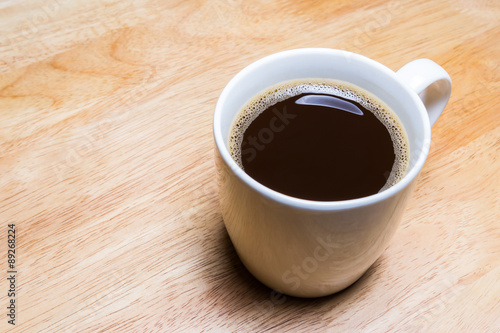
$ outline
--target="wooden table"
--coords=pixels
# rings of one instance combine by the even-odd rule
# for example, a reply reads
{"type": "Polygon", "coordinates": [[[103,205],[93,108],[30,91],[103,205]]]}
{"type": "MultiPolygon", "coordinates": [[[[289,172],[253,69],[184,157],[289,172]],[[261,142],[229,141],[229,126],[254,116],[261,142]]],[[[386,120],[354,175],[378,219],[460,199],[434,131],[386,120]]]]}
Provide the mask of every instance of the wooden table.
{"type": "Polygon", "coordinates": [[[499,160],[500,138],[500,3],[496,1],[312,1],[217,0],[209,1],[102,0],[86,1],[49,0],[0,1],[0,247],[2,254],[0,293],[0,331],[53,332],[305,331],[358,332],[500,332],[500,164],[499,160]],[[224,227],[218,203],[213,156],[212,117],[217,97],[230,78],[246,65],[266,55],[283,50],[302,47],[324,47],[345,49],[366,55],[396,70],[413,59],[428,57],[446,68],[455,83],[450,102],[434,128],[431,151],[399,230],[383,255],[358,282],[341,293],[318,299],[300,299],[277,294],[254,279],[238,260],[224,227]],[[12,270],[8,265],[8,225],[15,224],[15,260],[12,270]],[[8,324],[10,300],[15,302],[15,326],[8,324]],[[15,297],[7,296],[14,280],[15,297]]]}

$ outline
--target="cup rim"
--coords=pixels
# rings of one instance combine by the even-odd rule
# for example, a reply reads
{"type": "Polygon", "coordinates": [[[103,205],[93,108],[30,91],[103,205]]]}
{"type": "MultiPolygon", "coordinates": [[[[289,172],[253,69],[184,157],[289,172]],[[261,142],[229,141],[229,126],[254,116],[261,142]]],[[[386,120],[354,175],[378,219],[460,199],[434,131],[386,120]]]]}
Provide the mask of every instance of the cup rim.
{"type": "Polygon", "coordinates": [[[225,143],[226,138],[223,138],[221,124],[224,103],[228,95],[241,80],[250,72],[271,61],[275,61],[292,55],[325,54],[334,56],[342,55],[356,61],[366,62],[394,80],[406,91],[419,111],[419,115],[424,124],[422,133],[424,141],[430,143],[431,138],[430,123],[425,107],[416,93],[399,79],[395,72],[379,62],[362,55],[348,51],[328,48],[302,48],[283,51],[269,55],[259,59],[247,66],[235,75],[223,89],[216,104],[213,119],[213,132],[217,150],[226,164],[239,179],[257,192],[274,201],[287,206],[291,206],[301,209],[320,211],[331,211],[342,210],[371,205],[388,199],[410,185],[422,168],[429,152],[430,144],[424,144],[414,165],[409,169],[401,180],[386,190],[372,195],[359,198],[339,201],[317,201],[293,197],[274,190],[258,182],[251,177],[233,160],[225,143]]]}

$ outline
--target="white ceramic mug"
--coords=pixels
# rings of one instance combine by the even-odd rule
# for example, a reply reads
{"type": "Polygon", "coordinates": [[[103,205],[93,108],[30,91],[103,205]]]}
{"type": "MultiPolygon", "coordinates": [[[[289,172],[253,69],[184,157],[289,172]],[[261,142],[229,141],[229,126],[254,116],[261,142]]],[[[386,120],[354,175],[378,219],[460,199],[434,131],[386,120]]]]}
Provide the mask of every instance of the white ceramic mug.
{"type": "Polygon", "coordinates": [[[242,70],[226,86],[219,98],[214,115],[214,134],[216,146],[216,161],[221,208],[225,225],[232,242],[243,264],[256,278],[271,288],[289,295],[303,297],[315,297],[327,295],[344,289],[362,276],[386,248],[398,225],[413,184],[427,157],[431,140],[431,127],[438,118],[448,101],[451,90],[451,79],[445,70],[431,60],[421,59],[408,63],[396,73],[378,62],[360,55],[341,50],[314,48],[285,51],[271,55],[257,61],[242,70]],[[235,116],[247,101],[261,91],[279,82],[299,78],[329,78],[350,82],[374,94],[391,107],[400,119],[408,136],[410,148],[410,160],[406,175],[395,185],[374,195],[351,200],[332,202],[319,202],[295,198],[282,194],[260,184],[245,173],[233,160],[228,149],[228,136],[235,116]]]}

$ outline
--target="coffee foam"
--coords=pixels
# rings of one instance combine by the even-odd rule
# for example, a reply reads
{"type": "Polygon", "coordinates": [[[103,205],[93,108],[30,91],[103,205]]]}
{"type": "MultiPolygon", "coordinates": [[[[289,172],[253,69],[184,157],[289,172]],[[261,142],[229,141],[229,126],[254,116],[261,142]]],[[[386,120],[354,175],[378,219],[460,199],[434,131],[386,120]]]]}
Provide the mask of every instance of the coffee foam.
{"type": "Polygon", "coordinates": [[[373,113],[377,118],[387,129],[391,137],[394,146],[395,162],[386,183],[379,192],[391,187],[404,177],[409,161],[409,146],[407,136],[399,119],[394,112],[383,102],[377,97],[361,88],[350,83],[338,80],[320,79],[298,79],[280,83],[270,87],[261,92],[248,101],[238,113],[234,121],[230,132],[229,141],[229,150],[232,157],[239,166],[243,169],[241,147],[245,131],[248,127],[263,111],[279,102],[304,93],[320,93],[333,95],[345,98],[356,102],[360,104],[365,108],[373,113]]]}

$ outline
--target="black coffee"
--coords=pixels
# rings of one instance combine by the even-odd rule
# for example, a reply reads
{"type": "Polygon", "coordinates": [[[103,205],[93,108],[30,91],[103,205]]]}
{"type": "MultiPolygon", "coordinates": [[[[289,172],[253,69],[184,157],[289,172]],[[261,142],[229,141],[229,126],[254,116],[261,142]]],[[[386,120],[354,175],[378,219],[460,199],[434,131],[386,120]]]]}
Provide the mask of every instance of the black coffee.
{"type": "Polygon", "coordinates": [[[262,184],[278,192],[298,198],[320,201],[334,201],[358,198],[374,194],[393,185],[405,174],[408,158],[408,146],[405,134],[395,114],[385,104],[369,93],[348,83],[337,81],[303,80],[283,83],[267,90],[248,102],[240,112],[233,126],[230,141],[231,152],[234,158],[243,168],[247,174],[262,184]]]}

